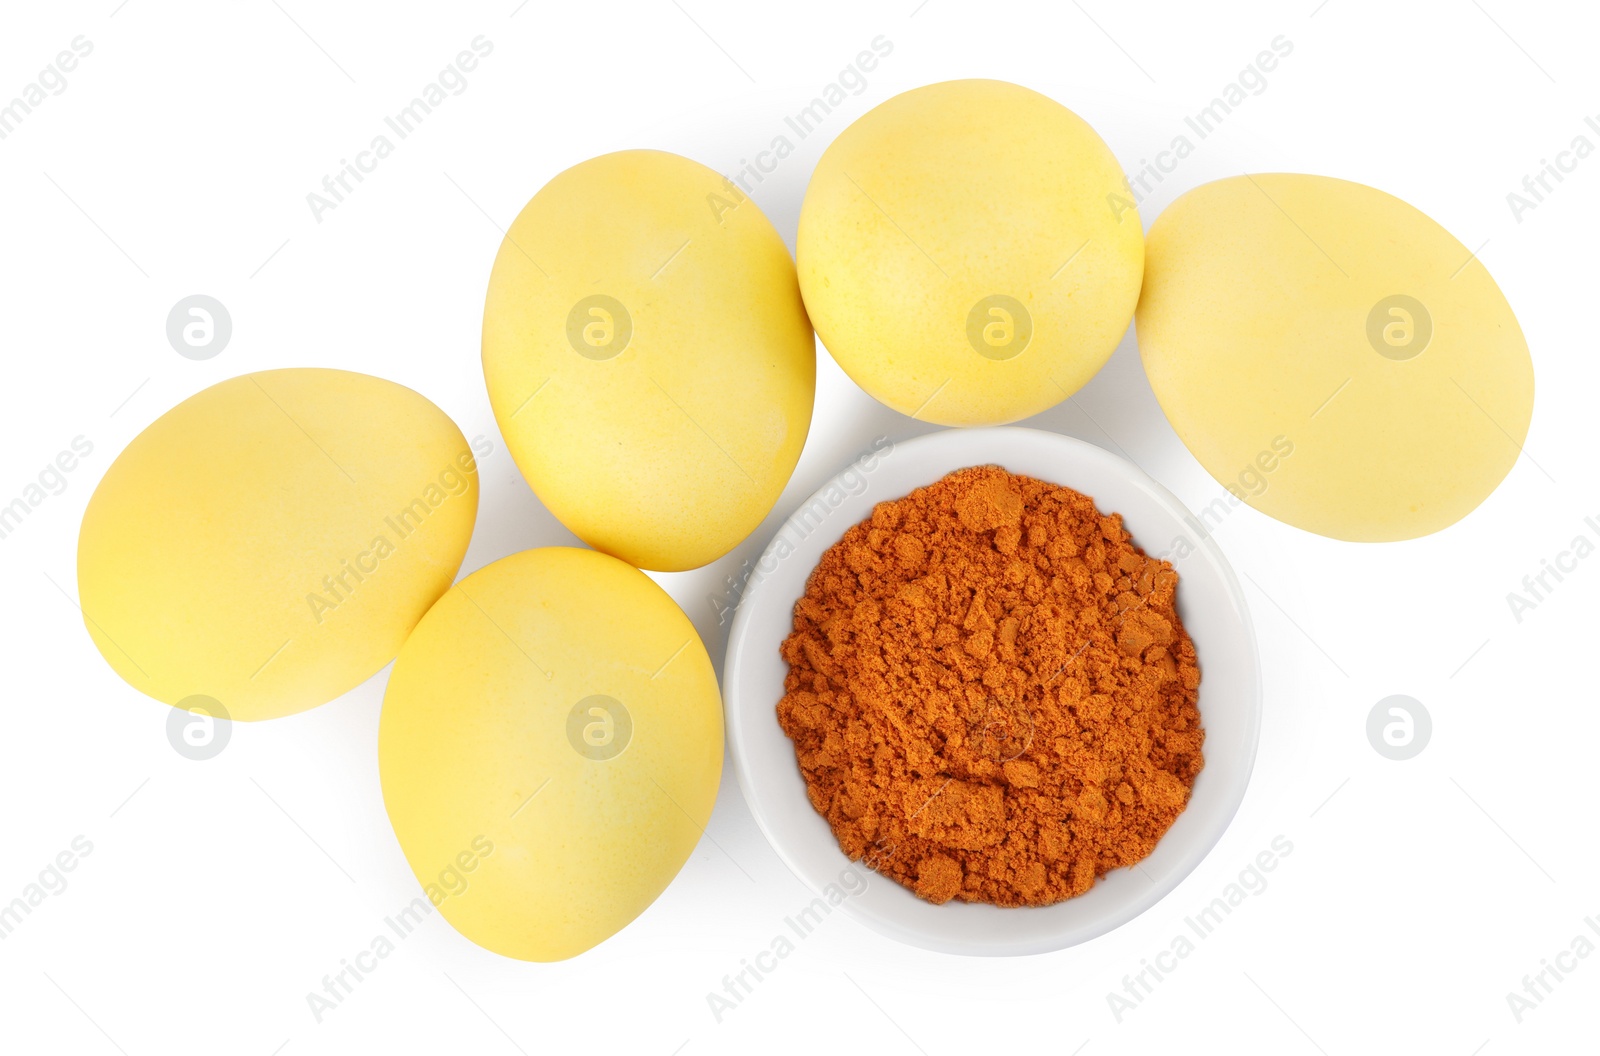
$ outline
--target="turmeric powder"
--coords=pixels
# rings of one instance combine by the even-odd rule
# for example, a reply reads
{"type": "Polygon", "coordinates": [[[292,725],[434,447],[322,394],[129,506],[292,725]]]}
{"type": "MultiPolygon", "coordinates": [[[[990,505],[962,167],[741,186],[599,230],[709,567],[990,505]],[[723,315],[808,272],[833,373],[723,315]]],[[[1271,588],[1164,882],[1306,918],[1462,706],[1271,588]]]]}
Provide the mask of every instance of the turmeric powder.
{"type": "Polygon", "coordinates": [[[793,630],[781,647],[789,669],[777,716],[794,747],[813,807],[827,820],[844,852],[936,904],[955,898],[1004,906],[1045,905],[1083,894],[1107,871],[1143,860],[1182,811],[1203,763],[1196,652],[1175,608],[1178,576],[1170,564],[1136,547],[1118,514],[1101,515],[1090,498],[1071,489],[987,466],[960,470],[899,500],[884,502],[825,553],[795,607],[793,630]]]}

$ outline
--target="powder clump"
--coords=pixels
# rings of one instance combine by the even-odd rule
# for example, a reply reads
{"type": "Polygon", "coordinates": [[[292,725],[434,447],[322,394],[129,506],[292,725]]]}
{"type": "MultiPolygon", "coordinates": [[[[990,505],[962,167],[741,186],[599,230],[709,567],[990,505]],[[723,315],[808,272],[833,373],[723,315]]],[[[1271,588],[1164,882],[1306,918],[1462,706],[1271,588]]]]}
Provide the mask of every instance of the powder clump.
{"type": "Polygon", "coordinates": [[[1102,874],[1145,858],[1185,806],[1203,762],[1196,653],[1175,609],[1178,576],[1168,562],[1146,556],[1123,528],[1120,515],[1101,515],[1090,498],[1070,489],[987,466],[960,470],[899,500],[884,502],[825,553],[794,610],[794,628],[781,648],[789,669],[777,716],[794,747],[813,807],[826,818],[844,852],[936,904],[955,899],[1011,906],[1048,904],[1085,893],[1102,874]]]}

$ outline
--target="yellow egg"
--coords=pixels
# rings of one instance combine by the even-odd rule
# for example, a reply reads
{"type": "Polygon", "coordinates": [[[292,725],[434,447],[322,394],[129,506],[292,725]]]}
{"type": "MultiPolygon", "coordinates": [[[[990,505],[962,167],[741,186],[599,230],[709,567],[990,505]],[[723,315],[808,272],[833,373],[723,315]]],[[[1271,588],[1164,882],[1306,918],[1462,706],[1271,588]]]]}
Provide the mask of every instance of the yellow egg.
{"type": "Polygon", "coordinates": [[[485,300],[483,366],[491,404],[510,451],[529,484],[556,517],[589,545],[645,568],[674,572],[705,565],[743,541],[770,511],[793,471],[808,431],[815,389],[815,346],[787,249],[767,219],[736,186],[706,167],[667,152],[633,150],[598,157],[560,173],[538,192],[513,223],[497,255],[485,300]]]}
{"type": "Polygon", "coordinates": [[[1150,232],[1145,283],[1136,321],[1140,351],[1154,392],[1177,433],[1205,468],[1239,498],[1279,520],[1326,536],[1353,541],[1400,540],[1436,532],[1466,515],[1488,496],[1517,460],[1532,415],[1534,378],[1527,345],[1508,302],[1476,255],[1427,216],[1401,200],[1361,184],[1312,175],[1267,174],[1224,179],[1189,191],[1162,213],[1150,232]]]}
{"type": "Polygon", "coordinates": [[[1065,107],[1024,87],[988,79],[933,84],[892,98],[850,125],[823,154],[807,190],[799,221],[797,254],[803,301],[824,344],[845,372],[878,401],[915,418],[947,425],[987,425],[1014,421],[1047,409],[1075,392],[1104,364],[1127,330],[1139,292],[1143,259],[1143,230],[1115,156],[1089,125],[1065,107]]]}
{"type": "Polygon", "coordinates": [[[388,684],[379,731],[380,772],[385,803],[402,850],[433,905],[468,939],[494,952],[524,960],[555,961],[578,955],[619,931],[655,900],[686,861],[709,820],[719,783],[723,748],[722,708],[712,664],[689,619],[654,581],[622,561],[590,550],[552,547],[513,554],[465,578],[436,603],[405,644],[388,684]]]}
{"type": "Polygon", "coordinates": [[[85,510],[78,545],[78,586],[85,624],[102,655],[126,682],[157,700],[217,716],[250,721],[287,715],[322,704],[357,686],[393,659],[410,630],[451,583],[465,554],[477,511],[478,483],[472,452],[454,423],[428,399],[398,384],[356,373],[304,367],[237,376],[194,395],[160,417],[134,439],[106,472],[85,510]]]}

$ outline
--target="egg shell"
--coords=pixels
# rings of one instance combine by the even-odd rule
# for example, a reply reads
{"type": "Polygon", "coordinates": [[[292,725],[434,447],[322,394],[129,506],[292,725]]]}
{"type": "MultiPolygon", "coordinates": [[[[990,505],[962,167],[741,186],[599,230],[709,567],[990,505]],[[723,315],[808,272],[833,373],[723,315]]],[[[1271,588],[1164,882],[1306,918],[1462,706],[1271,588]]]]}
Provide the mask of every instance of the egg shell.
{"type": "Polygon", "coordinates": [[[633,150],[600,156],[560,173],[535,195],[512,224],[496,258],[485,302],[482,359],[490,400],[505,441],[525,478],[547,508],[587,544],[641,567],[671,572],[699,567],[725,554],[748,536],[772,508],[795,467],[809,427],[815,389],[815,344],[787,249],[767,219],[740,188],[698,162],[660,151],[633,150]]]}
{"type": "Polygon", "coordinates": [[[155,699],[242,721],[272,718],[318,706],[359,685],[393,659],[410,630],[451,583],[466,552],[477,511],[478,481],[471,449],[452,421],[425,397],[400,385],[363,374],[320,368],[294,368],[243,375],[205,389],[169,410],[134,438],[106,472],[85,509],[78,544],[78,589],[85,624],[98,650],[126,682],[155,699]]]}
{"type": "Polygon", "coordinates": [[[712,664],[688,617],[649,577],[618,559],[590,550],[554,547],[516,553],[471,574],[441,598],[408,639],[390,678],[380,722],[379,761],[384,800],[400,846],[428,897],[458,932],[491,951],[523,960],[554,961],[576,956],[619,931],[648,907],[678,872],[703,834],[717,794],[723,754],[722,709],[712,664]]]}
{"type": "Polygon", "coordinates": [[[1136,318],[1142,360],[1156,396],[1176,432],[1204,467],[1236,497],[1279,520],[1319,534],[1347,541],[1394,541],[1438,532],[1468,514],[1490,494],[1518,459],[1532,416],[1535,376],[1526,340],[1505,297],[1478,256],[1425,214],[1396,197],[1359,183],[1305,174],[1260,174],[1225,178],[1187,192],[1160,214],[1149,235],[1145,286],[1136,318]]]}
{"type": "Polygon", "coordinates": [[[823,343],[846,373],[877,400],[906,415],[946,425],[990,425],[1011,422],[1045,410],[1076,392],[1105,363],[1127,330],[1139,293],[1143,261],[1142,224],[1117,159],[1089,124],[1064,106],[1028,88],[995,80],[960,80],[930,85],[893,97],[851,124],[823,153],[808,187],[799,220],[797,260],[804,303],[823,343]]]}

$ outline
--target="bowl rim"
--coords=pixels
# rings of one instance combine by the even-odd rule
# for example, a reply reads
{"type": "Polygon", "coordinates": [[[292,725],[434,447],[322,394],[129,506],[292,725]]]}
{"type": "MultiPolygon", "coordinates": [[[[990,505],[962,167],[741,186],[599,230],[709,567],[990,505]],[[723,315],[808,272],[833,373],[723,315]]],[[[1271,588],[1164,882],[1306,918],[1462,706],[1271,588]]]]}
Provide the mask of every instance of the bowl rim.
{"type": "MultiPolygon", "coordinates": [[[[1221,792],[1221,800],[1204,818],[1204,829],[1162,881],[1152,883],[1148,892],[1111,912],[1074,927],[1047,931],[1025,941],[979,942],[945,936],[867,912],[857,899],[847,897],[838,904],[852,918],[876,932],[906,944],[943,953],[986,956],[1014,956],[1046,953],[1090,941],[1142,915],[1176,889],[1216,847],[1236,816],[1252,778],[1259,745],[1263,706],[1259,645],[1241,583],[1211,533],[1172,493],[1132,462],[1091,443],[1061,433],[1017,426],[942,429],[890,444],[884,458],[957,442],[974,456],[940,469],[905,492],[930,484],[963,467],[1000,464],[984,452],[1013,441],[1054,449],[1075,459],[1102,463],[1155,503],[1192,537],[1193,557],[1202,555],[1217,577],[1238,621],[1238,642],[1246,655],[1243,742],[1228,785],[1221,792]]],[[[784,865],[813,893],[824,896],[827,885],[813,878],[775,831],[746,751],[747,726],[765,707],[776,724],[776,700],[764,703],[744,700],[745,655],[761,592],[764,567],[785,557],[777,552],[804,513],[821,500],[861,461],[860,455],[824,481],[777,527],[745,583],[730,627],[724,659],[723,688],[727,741],[740,791],[760,831],[784,865]]],[[[988,904],[951,902],[945,905],[975,906],[1008,914],[1040,913],[1077,900],[1070,899],[1042,907],[996,907],[988,904]]],[[[822,552],[864,518],[844,518],[840,532],[801,532],[802,537],[822,536],[822,552]]],[[[841,870],[854,866],[872,876],[879,876],[838,849],[841,870]]],[[[894,881],[886,881],[912,898],[916,896],[894,881]]],[[[1213,765],[1208,735],[1206,767],[1213,765]]],[[[874,499],[871,506],[901,496],[874,499]]],[[[1050,482],[1075,487],[1059,478],[1050,482]]],[[[1091,496],[1104,513],[1101,498],[1091,496]]]]}

